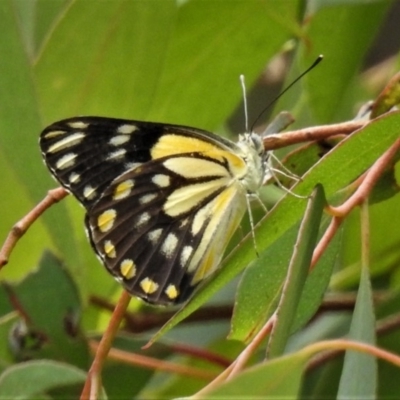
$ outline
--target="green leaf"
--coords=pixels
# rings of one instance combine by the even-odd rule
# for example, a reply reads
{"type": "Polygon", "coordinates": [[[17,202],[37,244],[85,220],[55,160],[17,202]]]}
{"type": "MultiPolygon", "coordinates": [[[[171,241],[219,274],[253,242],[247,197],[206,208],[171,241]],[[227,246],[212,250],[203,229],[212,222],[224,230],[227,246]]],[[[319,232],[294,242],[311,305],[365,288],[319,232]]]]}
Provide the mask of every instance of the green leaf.
{"type": "Polygon", "coordinates": [[[282,354],[285,348],[290,331],[303,290],[304,286],[309,270],[313,253],[316,243],[323,210],[326,203],[322,187],[317,185],[311,196],[303,219],[298,233],[298,237],[295,245],[280,299],[277,310],[277,317],[270,336],[267,353],[271,358],[276,357],[282,354]]]}
{"type": "Polygon", "coordinates": [[[250,368],[233,379],[206,393],[201,396],[202,399],[216,399],[239,398],[247,399],[262,398],[285,398],[296,399],[299,391],[304,367],[308,357],[303,354],[297,353],[284,357],[278,358],[264,364],[250,368]]]}
{"type": "Polygon", "coordinates": [[[144,119],[147,113],[158,82],[160,71],[164,64],[164,59],[168,46],[170,35],[176,16],[176,6],[174,1],[168,0],[161,2],[138,2],[119,0],[104,2],[89,2],[82,0],[76,0],[68,9],[47,42],[38,60],[35,71],[41,108],[46,124],[67,116],[97,114],[144,119]],[[87,30],[88,21],[90,21],[90,34],[80,34],[87,30]],[[156,25],[157,29],[148,29],[156,25]]]}
{"type": "Polygon", "coordinates": [[[55,388],[73,384],[79,384],[84,382],[86,378],[86,372],[72,366],[60,362],[41,360],[43,361],[33,361],[21,363],[11,367],[4,371],[0,376],[0,398],[9,399],[28,399],[42,394],[47,391],[55,388]]]}
{"type": "Polygon", "coordinates": [[[242,96],[238,79],[240,74],[245,74],[248,86],[252,86],[266,64],[283,46],[286,41],[299,32],[298,15],[299,1],[283,2],[257,1],[252,0],[242,1],[188,1],[179,9],[176,25],[171,38],[160,80],[151,108],[151,117],[159,121],[172,122],[209,129],[215,129],[228,117],[242,96]]]}
{"type": "Polygon", "coordinates": [[[298,229],[298,224],[290,229],[263,252],[262,257],[256,258],[254,262],[246,269],[239,284],[231,324],[230,339],[241,340],[247,342],[257,333],[262,326],[275,310],[278,303],[284,280],[293,250],[293,246],[296,240],[298,229]],[[265,260],[268,259],[268,268],[265,268],[265,260]]]}
{"type": "MultiPolygon", "coordinates": [[[[258,331],[275,310],[292,253],[299,227],[295,225],[265,251],[262,260],[269,259],[268,268],[265,268],[265,260],[261,262],[259,258],[246,269],[238,287],[229,338],[248,342],[258,331]]],[[[314,315],[321,303],[324,294],[329,284],[332,271],[336,261],[340,246],[340,233],[332,241],[314,268],[308,275],[298,307],[295,319],[291,329],[292,333],[301,328],[314,315]]],[[[320,229],[323,233],[328,224],[329,218],[325,217],[320,229]]]]}
{"type": "Polygon", "coordinates": [[[312,47],[315,52],[310,52],[308,47],[304,46],[300,57],[301,70],[312,63],[318,53],[324,53],[324,61],[305,78],[306,91],[307,97],[306,101],[314,123],[322,122],[326,123],[331,120],[337,120],[339,115],[343,118],[352,118],[353,108],[353,98],[351,98],[352,104],[344,103],[344,98],[351,85],[352,80],[364,61],[365,55],[375,37],[385,13],[390,5],[388,1],[378,1],[376,2],[361,2],[351,4],[331,5],[320,8],[315,14],[311,12],[309,18],[310,22],[306,30],[307,37],[312,39],[312,47]]]}
{"type": "MultiPolygon", "coordinates": [[[[0,41],[0,54],[8,54],[0,60],[0,131],[0,147],[8,165],[12,168],[11,176],[20,181],[26,193],[19,193],[29,202],[31,207],[45,196],[49,187],[50,179],[49,175],[44,173],[45,169],[42,162],[37,142],[41,124],[31,66],[27,57],[24,44],[19,33],[18,18],[10,1],[3,1],[0,7],[0,36],[8,39],[0,41]]],[[[72,233],[64,235],[70,226],[65,207],[61,203],[56,210],[45,213],[43,220],[53,239],[58,248],[64,250],[69,266],[79,266],[77,260],[79,253],[72,233]]],[[[14,223],[24,215],[13,215],[14,223]]],[[[9,185],[8,191],[13,191],[13,185],[9,185]]],[[[22,265],[24,270],[28,266],[22,265]]],[[[5,229],[10,229],[11,225],[5,229]]],[[[28,207],[25,212],[29,211],[28,207]]],[[[28,262],[29,258],[24,261],[28,262]]]]}
{"type": "MultiPolygon", "coordinates": [[[[371,355],[348,350],[346,353],[337,398],[340,400],[345,400],[351,398],[375,398],[377,391],[377,383],[378,379],[377,362],[376,358],[371,355]]],[[[356,302],[348,338],[355,341],[361,341],[370,344],[375,345],[376,340],[375,333],[375,327],[376,323],[373,302],[373,296],[369,274],[368,265],[363,265],[361,271],[360,285],[358,290],[356,302]]]]}
{"type": "MultiPolygon", "coordinates": [[[[301,298],[297,309],[297,313],[291,328],[291,332],[294,333],[302,327],[314,316],[321,304],[330,282],[331,275],[337,261],[340,248],[341,248],[342,230],[340,230],[333,239],[316,265],[307,278],[301,298]]],[[[327,226],[327,223],[321,225],[320,231],[324,232],[324,230],[327,226]]]]}

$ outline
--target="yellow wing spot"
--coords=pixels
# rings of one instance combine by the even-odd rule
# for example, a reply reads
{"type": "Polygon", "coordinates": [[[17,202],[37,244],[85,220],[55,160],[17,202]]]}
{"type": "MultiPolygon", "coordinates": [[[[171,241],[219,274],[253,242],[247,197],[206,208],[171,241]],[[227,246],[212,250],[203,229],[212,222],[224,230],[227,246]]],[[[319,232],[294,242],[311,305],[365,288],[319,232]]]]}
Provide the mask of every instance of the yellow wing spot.
{"type": "Polygon", "coordinates": [[[166,168],[188,179],[195,178],[210,176],[216,176],[220,177],[225,176],[229,176],[229,172],[226,167],[216,162],[199,158],[189,157],[175,157],[166,160],[163,164],[166,168]]]}
{"type": "Polygon", "coordinates": [[[225,178],[219,178],[211,181],[198,183],[196,184],[179,187],[170,194],[163,205],[163,209],[166,214],[172,217],[176,217],[183,214],[187,213],[200,204],[209,196],[220,190],[229,184],[229,181],[225,178]]]}
{"type": "Polygon", "coordinates": [[[158,284],[149,278],[147,277],[141,281],[140,284],[141,287],[143,291],[147,294],[151,294],[158,290],[159,284],[158,284]]]}
{"type": "Polygon", "coordinates": [[[68,153],[61,157],[56,163],[56,168],[60,170],[62,170],[71,167],[75,164],[75,159],[77,156],[77,154],[73,153],[68,153]]]}
{"type": "Polygon", "coordinates": [[[97,226],[102,233],[109,231],[113,226],[117,215],[116,211],[113,209],[108,209],[98,216],[97,226]]]}
{"type": "Polygon", "coordinates": [[[161,251],[167,258],[173,255],[177,247],[178,241],[178,239],[176,235],[172,233],[169,233],[165,239],[161,247],[161,251]]]}
{"type": "MultiPolygon", "coordinates": [[[[188,136],[184,136],[180,134],[166,134],[161,136],[157,143],[152,147],[151,152],[152,159],[156,159],[172,155],[186,153],[199,152],[208,157],[213,158],[222,163],[228,162],[229,168],[233,175],[240,178],[242,176],[246,174],[247,168],[246,162],[239,154],[235,154],[235,149],[232,151],[223,149],[205,138],[203,139],[195,138],[188,136]]],[[[175,163],[179,165],[181,157],[178,157],[175,163]]]]}
{"type": "Polygon", "coordinates": [[[67,148],[74,146],[78,144],[82,141],[85,136],[86,135],[82,132],[77,132],[64,138],[55,143],[48,148],[48,152],[51,153],[55,153],[59,151],[61,151],[67,148]]]}
{"type": "Polygon", "coordinates": [[[146,204],[150,202],[154,199],[157,198],[157,194],[153,193],[154,194],[149,194],[142,196],[139,200],[140,204],[146,204]]]}
{"type": "Polygon", "coordinates": [[[111,258],[115,258],[116,257],[116,253],[114,244],[109,240],[106,240],[104,243],[104,251],[107,256],[107,257],[111,258]]]}
{"type": "Polygon", "coordinates": [[[138,130],[137,126],[129,124],[123,124],[125,125],[121,125],[117,130],[118,133],[123,134],[130,134],[138,130]]]}
{"type": "Polygon", "coordinates": [[[175,285],[170,284],[165,291],[165,293],[169,299],[174,300],[172,299],[176,299],[179,293],[175,285]]]}
{"type": "Polygon", "coordinates": [[[76,129],[84,129],[88,127],[89,125],[89,123],[86,123],[82,121],[76,121],[74,122],[69,122],[68,124],[71,128],[76,129]]]}
{"type": "Polygon", "coordinates": [[[97,193],[96,192],[96,188],[94,188],[90,185],[86,185],[83,191],[83,194],[86,199],[91,200],[96,197],[97,193]]]}
{"type": "Polygon", "coordinates": [[[122,276],[127,279],[132,279],[136,274],[136,267],[134,262],[130,259],[126,259],[122,261],[120,265],[120,271],[122,276]]]}
{"type": "Polygon", "coordinates": [[[63,135],[67,132],[63,130],[54,130],[56,131],[52,131],[48,132],[43,136],[45,139],[49,139],[63,135]]]}
{"type": "Polygon", "coordinates": [[[116,146],[116,147],[124,144],[130,140],[130,136],[124,135],[116,135],[111,138],[109,142],[110,145],[116,146]]]}
{"type": "Polygon", "coordinates": [[[134,181],[131,179],[129,179],[122,182],[117,185],[114,191],[113,198],[115,200],[119,200],[125,198],[130,194],[132,189],[134,185],[134,181]]]}
{"type": "Polygon", "coordinates": [[[121,149],[115,151],[108,154],[107,159],[107,160],[118,161],[125,157],[126,151],[126,149],[121,148],[121,149]]]}
{"type": "Polygon", "coordinates": [[[170,178],[168,175],[162,174],[157,174],[152,177],[152,182],[156,185],[161,188],[168,187],[170,184],[170,178]]]}

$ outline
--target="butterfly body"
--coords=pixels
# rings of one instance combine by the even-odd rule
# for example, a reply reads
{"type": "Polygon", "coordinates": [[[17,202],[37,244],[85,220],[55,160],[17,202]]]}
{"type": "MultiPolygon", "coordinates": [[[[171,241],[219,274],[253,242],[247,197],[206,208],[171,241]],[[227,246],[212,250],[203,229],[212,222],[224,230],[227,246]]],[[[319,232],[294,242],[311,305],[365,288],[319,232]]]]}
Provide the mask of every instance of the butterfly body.
{"type": "Polygon", "coordinates": [[[80,201],[86,210],[85,224],[91,244],[102,263],[123,285],[132,294],[150,303],[164,305],[181,303],[189,297],[197,285],[212,274],[218,266],[227,244],[246,210],[248,196],[255,194],[268,173],[267,158],[260,136],[247,132],[235,143],[208,132],[193,128],[174,125],[98,117],[77,117],[54,123],[42,132],[40,144],[44,160],[55,178],[80,201]]]}

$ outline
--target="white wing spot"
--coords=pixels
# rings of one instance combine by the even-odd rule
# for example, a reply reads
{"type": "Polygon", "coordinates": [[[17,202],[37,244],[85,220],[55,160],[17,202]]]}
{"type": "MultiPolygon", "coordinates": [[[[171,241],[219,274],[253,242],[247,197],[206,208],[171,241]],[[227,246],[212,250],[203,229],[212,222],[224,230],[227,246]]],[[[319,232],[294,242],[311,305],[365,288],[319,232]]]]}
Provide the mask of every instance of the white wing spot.
{"type": "Polygon", "coordinates": [[[169,299],[174,300],[172,299],[176,299],[179,293],[175,285],[171,284],[170,284],[165,291],[165,293],[169,299]]]}
{"type": "Polygon", "coordinates": [[[132,170],[137,168],[142,165],[142,163],[128,162],[129,163],[125,163],[125,169],[128,170],[132,170]]]}
{"type": "Polygon", "coordinates": [[[60,170],[62,170],[71,167],[75,164],[75,159],[77,156],[77,154],[73,153],[68,153],[61,157],[56,163],[56,168],[60,170]]]}
{"type": "Polygon", "coordinates": [[[126,153],[126,149],[121,148],[121,149],[115,151],[108,154],[107,159],[108,160],[115,161],[119,161],[124,157],[126,153]]]}
{"type": "Polygon", "coordinates": [[[80,143],[83,139],[85,136],[85,134],[81,132],[77,132],[64,138],[55,143],[48,148],[48,152],[51,153],[55,153],[57,152],[76,145],[80,143]]]}
{"type": "Polygon", "coordinates": [[[197,235],[200,231],[202,228],[204,224],[208,219],[210,215],[211,211],[211,205],[212,204],[208,203],[196,213],[192,223],[191,232],[193,235],[197,235]]]}
{"type": "Polygon", "coordinates": [[[114,191],[113,198],[115,200],[120,200],[129,196],[134,185],[134,181],[132,179],[128,179],[128,180],[122,182],[117,185],[114,191]]]}
{"type": "Polygon", "coordinates": [[[68,180],[71,184],[75,184],[79,182],[81,178],[82,177],[78,174],[74,172],[72,172],[68,178],[68,180]]]}
{"type": "Polygon", "coordinates": [[[95,188],[89,184],[85,186],[83,190],[83,195],[86,199],[91,200],[96,197],[97,193],[96,192],[96,188],[95,188]]]}
{"type": "Polygon", "coordinates": [[[129,124],[125,124],[118,127],[117,132],[120,134],[130,134],[138,130],[137,126],[129,124]]]}
{"type": "Polygon", "coordinates": [[[76,129],[84,129],[88,127],[89,125],[89,123],[86,123],[82,121],[76,121],[74,122],[69,122],[68,124],[71,128],[76,129]]]}
{"type": "Polygon", "coordinates": [[[154,194],[149,194],[142,196],[139,200],[140,204],[146,204],[150,202],[154,199],[157,198],[157,194],[153,193],[154,194]]]}
{"type": "Polygon", "coordinates": [[[119,146],[124,144],[130,140],[130,136],[126,135],[118,135],[114,136],[110,139],[109,144],[113,146],[119,146]]]}
{"type": "Polygon", "coordinates": [[[150,214],[146,212],[145,212],[141,214],[137,220],[136,224],[136,228],[138,228],[147,223],[150,219],[150,214]]]}
{"type": "Polygon", "coordinates": [[[193,247],[189,246],[184,246],[180,257],[180,262],[182,267],[185,267],[189,259],[193,252],[193,247]]]}
{"type": "Polygon", "coordinates": [[[168,187],[170,184],[170,178],[168,175],[162,174],[157,174],[152,177],[152,182],[159,187],[164,188],[164,187],[168,187]]]}
{"type": "Polygon", "coordinates": [[[176,247],[178,243],[178,239],[176,235],[172,233],[169,233],[165,239],[161,247],[161,251],[167,258],[171,257],[174,253],[176,249],[176,247]]]}
{"type": "Polygon", "coordinates": [[[47,139],[49,139],[63,135],[67,132],[63,130],[54,130],[56,131],[51,131],[46,133],[43,137],[47,139]]]}
{"type": "Polygon", "coordinates": [[[149,278],[147,277],[141,281],[140,284],[141,287],[143,291],[147,294],[151,294],[155,292],[158,289],[159,285],[160,284],[158,284],[149,278]]]}
{"type": "Polygon", "coordinates": [[[122,276],[127,279],[132,279],[136,274],[136,267],[134,262],[130,259],[126,259],[122,261],[120,265],[120,271],[122,276]]]}
{"type": "Polygon", "coordinates": [[[106,240],[104,243],[104,251],[107,256],[107,257],[111,258],[115,258],[116,256],[116,252],[114,244],[109,240],[106,240]]]}
{"type": "Polygon", "coordinates": [[[163,231],[163,229],[159,228],[160,229],[153,230],[148,233],[148,237],[150,241],[153,245],[157,243],[159,240],[163,231]]]}
{"type": "Polygon", "coordinates": [[[97,225],[100,231],[104,233],[108,231],[113,227],[117,214],[116,210],[112,209],[108,209],[98,216],[98,218],[97,225]]]}

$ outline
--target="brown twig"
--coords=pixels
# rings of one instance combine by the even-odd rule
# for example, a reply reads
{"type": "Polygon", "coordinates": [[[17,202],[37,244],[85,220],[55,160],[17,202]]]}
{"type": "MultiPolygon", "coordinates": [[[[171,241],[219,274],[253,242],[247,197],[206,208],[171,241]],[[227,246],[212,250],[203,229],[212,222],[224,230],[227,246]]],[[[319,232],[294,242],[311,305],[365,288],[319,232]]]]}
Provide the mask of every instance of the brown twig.
{"type": "MultiPolygon", "coordinates": [[[[377,322],[375,331],[378,336],[382,336],[390,333],[400,328],[400,314],[396,314],[389,317],[383,319],[377,322]]],[[[308,372],[313,370],[335,358],[342,354],[342,350],[330,350],[321,353],[313,358],[307,365],[306,371],[308,372]]]]}
{"type": "Polygon", "coordinates": [[[331,222],[315,249],[311,265],[311,269],[313,268],[339,228],[344,219],[355,207],[359,205],[368,198],[373,188],[384,172],[386,168],[391,162],[400,148],[400,138],[394,142],[394,143],[373,165],[366,173],[359,186],[350,198],[344,202],[341,206],[335,207],[329,206],[325,208],[333,217],[331,222]]]}
{"type": "MultiPolygon", "coordinates": [[[[124,351],[119,349],[111,348],[108,353],[108,358],[126,363],[126,364],[138,366],[149,369],[160,371],[172,372],[177,374],[202,379],[209,380],[215,377],[215,373],[206,370],[185,365],[182,365],[166,361],[157,359],[147,356],[124,351]]],[[[91,349],[95,352],[99,351],[99,342],[91,340],[89,344],[91,349]]]]}
{"type": "Polygon", "coordinates": [[[348,121],[343,123],[321,126],[316,126],[278,134],[273,134],[269,135],[264,138],[264,147],[268,150],[273,150],[285,147],[290,145],[312,141],[316,141],[326,139],[326,138],[340,134],[349,134],[363,127],[367,123],[364,121],[348,121]]]}
{"type": "Polygon", "coordinates": [[[85,400],[89,399],[93,400],[97,399],[101,388],[101,373],[103,365],[111,348],[112,342],[117,332],[131,298],[127,291],[123,291],[121,296],[112,315],[108,326],[99,344],[92,364],[89,370],[88,374],[80,399],[85,400]]]}
{"type": "Polygon", "coordinates": [[[13,249],[18,241],[26,232],[29,228],[48,208],[68,195],[68,191],[60,187],[49,191],[44,199],[38,204],[26,215],[12,227],[0,251],[0,269],[7,264],[8,260],[13,249]]]}
{"type": "Polygon", "coordinates": [[[186,355],[209,362],[222,367],[226,368],[230,365],[232,361],[225,357],[202,348],[195,347],[191,345],[178,344],[172,343],[174,344],[166,344],[170,349],[177,353],[186,355]]]}

